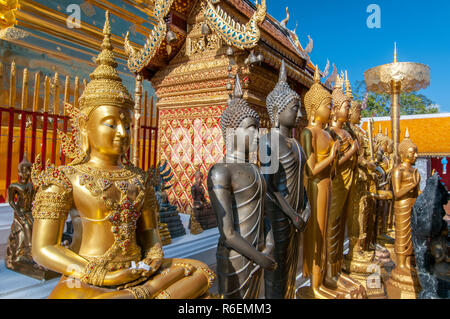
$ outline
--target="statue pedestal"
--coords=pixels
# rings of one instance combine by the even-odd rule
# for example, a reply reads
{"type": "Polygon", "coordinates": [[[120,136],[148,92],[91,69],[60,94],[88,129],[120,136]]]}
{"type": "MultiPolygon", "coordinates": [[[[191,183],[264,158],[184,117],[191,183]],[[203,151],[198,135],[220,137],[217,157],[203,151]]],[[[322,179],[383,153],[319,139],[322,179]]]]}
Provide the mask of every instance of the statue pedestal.
{"type": "Polygon", "coordinates": [[[7,268],[18,273],[34,278],[38,280],[49,280],[58,277],[60,277],[60,274],[49,270],[43,269],[39,267],[38,268],[36,264],[22,263],[14,263],[11,265],[6,265],[7,268]]]}
{"type": "Polygon", "coordinates": [[[376,260],[374,252],[354,252],[356,253],[349,254],[344,257],[343,268],[344,272],[364,286],[365,287],[368,299],[387,299],[385,288],[383,282],[383,277],[387,277],[387,275],[381,264],[376,260]]]}
{"type": "Polygon", "coordinates": [[[421,289],[417,274],[415,269],[407,270],[400,270],[396,267],[391,273],[389,278],[386,283],[386,288],[389,299],[417,299],[419,293],[421,289]]]}

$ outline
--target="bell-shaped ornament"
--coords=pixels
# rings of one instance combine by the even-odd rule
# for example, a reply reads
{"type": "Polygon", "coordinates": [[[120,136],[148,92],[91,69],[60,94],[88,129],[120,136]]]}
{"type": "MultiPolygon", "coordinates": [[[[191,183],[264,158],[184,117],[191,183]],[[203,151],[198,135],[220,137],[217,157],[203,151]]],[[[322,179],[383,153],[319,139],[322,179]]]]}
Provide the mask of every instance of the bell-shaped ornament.
{"type": "Polygon", "coordinates": [[[230,46],[228,47],[226,52],[227,56],[232,56],[234,55],[234,51],[232,47],[230,46]]]}
{"type": "Polygon", "coordinates": [[[264,62],[264,55],[261,53],[260,52],[257,56],[257,61],[260,63],[264,62]]]}
{"type": "Polygon", "coordinates": [[[211,32],[211,30],[209,26],[205,23],[203,23],[201,27],[201,32],[203,36],[206,36],[210,34],[211,32]]]}
{"type": "Polygon", "coordinates": [[[254,63],[258,62],[258,60],[256,56],[254,55],[253,51],[252,51],[249,56],[249,62],[250,64],[254,64],[254,63]]]}
{"type": "Polygon", "coordinates": [[[166,39],[169,44],[171,44],[177,41],[178,40],[177,35],[172,31],[170,30],[167,32],[166,39]]]}

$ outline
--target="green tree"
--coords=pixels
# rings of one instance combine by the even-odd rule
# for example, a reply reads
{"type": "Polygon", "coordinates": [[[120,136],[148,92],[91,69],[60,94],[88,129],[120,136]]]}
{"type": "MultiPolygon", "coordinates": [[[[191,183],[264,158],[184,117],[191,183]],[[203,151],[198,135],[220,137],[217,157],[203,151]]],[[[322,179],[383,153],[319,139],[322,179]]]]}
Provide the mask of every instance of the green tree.
{"type": "MultiPolygon", "coordinates": [[[[438,108],[434,106],[434,102],[424,95],[413,92],[409,93],[402,93],[400,96],[400,115],[427,114],[439,112],[438,108]]],[[[369,92],[366,107],[362,112],[362,117],[369,117],[390,116],[390,95],[386,94],[380,94],[372,92],[369,92]]],[[[355,100],[358,100],[362,102],[366,93],[366,86],[364,81],[356,81],[353,93],[355,100]]]]}

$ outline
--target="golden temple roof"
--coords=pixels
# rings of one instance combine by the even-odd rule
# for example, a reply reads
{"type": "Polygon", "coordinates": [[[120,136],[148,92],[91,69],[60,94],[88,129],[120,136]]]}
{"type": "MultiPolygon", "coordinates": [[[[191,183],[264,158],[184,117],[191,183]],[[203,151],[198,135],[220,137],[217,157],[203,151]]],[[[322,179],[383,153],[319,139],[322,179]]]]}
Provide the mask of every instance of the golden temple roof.
{"type": "MultiPolygon", "coordinates": [[[[418,146],[419,156],[429,156],[435,157],[450,156],[450,140],[449,136],[450,128],[450,113],[439,113],[435,114],[411,115],[400,117],[401,138],[402,140],[408,128],[411,140],[418,146]]],[[[374,119],[374,134],[378,134],[380,125],[381,125],[381,130],[385,135],[386,128],[391,139],[391,124],[390,117],[379,117],[374,119]]],[[[363,118],[361,127],[367,131],[368,118],[363,118]]]]}

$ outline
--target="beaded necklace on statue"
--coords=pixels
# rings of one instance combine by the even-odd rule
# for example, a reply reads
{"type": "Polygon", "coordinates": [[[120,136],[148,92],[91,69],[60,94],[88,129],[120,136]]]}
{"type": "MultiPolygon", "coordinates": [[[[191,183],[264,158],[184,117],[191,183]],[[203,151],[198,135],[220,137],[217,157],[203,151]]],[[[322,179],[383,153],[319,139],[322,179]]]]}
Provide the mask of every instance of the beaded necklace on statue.
{"type": "Polygon", "coordinates": [[[99,220],[90,219],[82,216],[82,219],[93,221],[109,221],[112,225],[111,230],[114,236],[115,242],[105,254],[106,259],[102,258],[102,262],[106,264],[115,258],[118,252],[127,253],[135,235],[137,221],[140,216],[140,211],[138,208],[144,197],[145,192],[144,185],[144,178],[138,169],[130,165],[117,170],[106,170],[90,167],[85,164],[72,166],[70,170],[74,173],[76,170],[79,174],[79,184],[89,190],[93,196],[103,201],[110,213],[103,219],[99,220]],[[105,195],[105,191],[114,185],[120,192],[120,200],[116,201],[105,195]],[[128,191],[130,187],[135,187],[138,191],[137,197],[132,202],[128,197],[128,191]]]}

